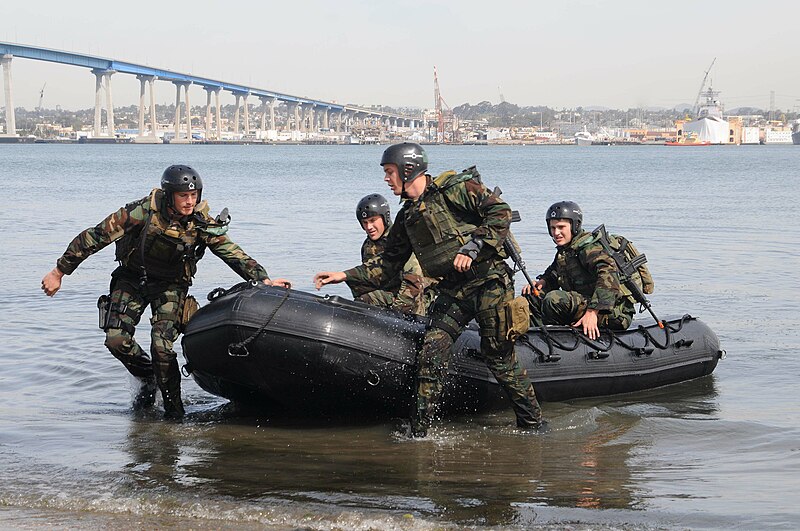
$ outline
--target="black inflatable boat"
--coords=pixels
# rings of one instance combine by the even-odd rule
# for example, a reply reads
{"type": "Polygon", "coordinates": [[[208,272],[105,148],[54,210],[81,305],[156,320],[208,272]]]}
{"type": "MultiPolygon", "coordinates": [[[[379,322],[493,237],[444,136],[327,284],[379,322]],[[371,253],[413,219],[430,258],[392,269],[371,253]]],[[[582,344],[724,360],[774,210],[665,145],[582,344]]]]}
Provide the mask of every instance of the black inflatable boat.
{"type": "MultiPolygon", "coordinates": [[[[199,310],[189,322],[182,343],[187,369],[202,389],[236,402],[273,411],[293,411],[305,416],[350,414],[373,415],[406,415],[411,404],[415,351],[420,347],[426,325],[419,319],[334,296],[323,297],[299,291],[243,282],[227,290],[218,289],[208,295],[211,302],[199,310]]],[[[595,342],[570,327],[551,326],[533,329],[517,340],[516,352],[521,364],[526,368],[541,401],[554,401],[631,392],[679,382],[710,374],[724,354],[715,333],[702,322],[688,315],[668,322],[664,330],[653,324],[615,333],[606,332],[595,342]]],[[[481,411],[500,405],[504,399],[498,385],[478,355],[480,340],[477,327],[470,326],[455,343],[443,400],[444,411],[481,411]]]]}

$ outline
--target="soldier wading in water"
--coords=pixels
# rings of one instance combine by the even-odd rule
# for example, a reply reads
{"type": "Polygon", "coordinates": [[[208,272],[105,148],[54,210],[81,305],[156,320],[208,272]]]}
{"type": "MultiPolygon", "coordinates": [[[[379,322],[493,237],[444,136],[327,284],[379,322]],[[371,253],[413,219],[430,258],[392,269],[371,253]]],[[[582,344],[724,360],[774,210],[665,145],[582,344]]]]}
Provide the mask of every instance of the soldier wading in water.
{"type": "Polygon", "coordinates": [[[452,344],[472,318],[476,318],[480,326],[482,356],[512,404],[519,428],[538,429],[542,424],[541,412],[531,382],[515,357],[513,341],[508,336],[510,325],[506,309],[514,297],[513,281],[504,260],[503,242],[508,233],[511,216],[511,208],[482,184],[475,168],[459,173],[448,171],[434,179],[425,173],[428,166],[427,155],[420,145],[412,143],[395,144],[385,150],[381,161],[385,174],[384,179],[395,194],[407,200],[395,219],[383,252],[360,266],[345,271],[316,273],[314,280],[317,289],[327,284],[346,282],[354,293],[374,290],[389,279],[396,277],[412,254],[416,256],[426,276],[440,279],[437,298],[431,313],[431,325],[426,332],[423,345],[417,356],[416,397],[411,416],[411,436],[424,437],[434,416],[448,364],[452,344]]]}
{"type": "Polygon", "coordinates": [[[189,166],[172,165],[163,172],[160,189],[156,188],[146,197],[128,204],[110,215],[96,226],[85,230],[74,238],[53,269],[42,280],[42,290],[51,297],[60,289],[63,276],[71,274],[85,259],[116,241],[116,258],[121,264],[113,271],[109,296],[103,296],[98,303],[101,325],[106,333],[105,345],[141,383],[141,388],[134,401],[134,409],[148,408],[154,405],[156,386],[161,389],[166,417],[176,419],[183,417],[184,411],[180,389],[180,375],[173,345],[197,304],[187,293],[198,263],[207,247],[245,280],[263,281],[266,285],[292,286],[286,279],[270,280],[267,271],[227,236],[228,217],[211,219],[206,201],[200,202],[203,186],[200,175],[189,166]],[[135,328],[148,304],[151,309],[151,359],[133,338],[135,328]]]}

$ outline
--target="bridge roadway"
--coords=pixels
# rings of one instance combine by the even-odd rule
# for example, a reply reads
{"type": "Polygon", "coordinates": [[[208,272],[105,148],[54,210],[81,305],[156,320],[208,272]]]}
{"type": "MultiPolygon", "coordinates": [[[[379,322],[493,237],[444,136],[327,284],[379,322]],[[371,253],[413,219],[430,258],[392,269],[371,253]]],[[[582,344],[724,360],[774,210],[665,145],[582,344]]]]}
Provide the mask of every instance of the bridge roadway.
{"type": "Polygon", "coordinates": [[[345,130],[354,122],[383,121],[388,125],[398,125],[415,128],[420,120],[414,117],[287,94],[143,65],[83,54],[0,41],[0,62],[3,66],[6,118],[6,136],[16,136],[13,100],[13,88],[11,72],[11,61],[15,57],[51,62],[87,68],[96,76],[94,130],[94,137],[102,137],[102,125],[103,91],[105,95],[107,137],[113,137],[115,132],[111,84],[111,76],[116,73],[135,75],[140,80],[139,131],[138,142],[156,142],[156,124],[153,84],[156,80],[171,82],[176,86],[176,113],[174,125],[175,135],[173,142],[192,142],[191,121],[188,115],[184,124],[181,115],[181,88],[185,97],[185,109],[190,109],[188,86],[193,84],[201,86],[207,93],[205,125],[207,139],[221,139],[221,126],[219,97],[220,91],[230,92],[236,99],[234,134],[238,136],[240,123],[240,109],[243,104],[244,116],[244,134],[250,134],[250,129],[247,99],[251,96],[259,98],[262,103],[261,130],[265,130],[267,111],[270,117],[270,129],[275,130],[275,107],[282,101],[294,114],[288,120],[295,131],[305,131],[319,127],[329,129],[329,113],[338,112],[337,131],[345,130]],[[150,105],[149,119],[150,131],[145,135],[145,86],[149,87],[150,105]],[[212,93],[215,100],[216,127],[212,129],[212,93]],[[185,137],[181,138],[180,129],[185,124],[185,137]],[[315,111],[321,111],[321,124],[317,117],[315,111]]]}

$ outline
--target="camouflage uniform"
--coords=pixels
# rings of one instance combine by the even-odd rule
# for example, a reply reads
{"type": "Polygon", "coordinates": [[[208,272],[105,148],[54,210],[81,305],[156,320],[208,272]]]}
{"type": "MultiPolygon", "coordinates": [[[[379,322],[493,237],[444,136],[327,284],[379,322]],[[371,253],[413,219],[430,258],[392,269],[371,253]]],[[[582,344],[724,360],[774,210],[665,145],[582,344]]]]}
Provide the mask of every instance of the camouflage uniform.
{"type": "Polygon", "coordinates": [[[117,259],[121,264],[112,274],[109,315],[106,328],[106,348],[125,365],[131,374],[146,381],[154,375],[163,395],[165,411],[170,416],[179,417],[184,414],[180,393],[180,376],[173,344],[182,330],[181,316],[197,263],[207,247],[244,279],[260,280],[269,278],[265,269],[249,256],[220,229],[208,227],[205,223],[212,222],[205,200],[196,206],[195,215],[173,220],[167,212],[164,193],[156,188],[149,196],[129,204],[108,216],[96,226],[85,230],[75,237],[57,263],[58,269],[68,276],[87,258],[113,242],[117,242],[117,259]],[[148,304],[152,312],[151,353],[154,364],[133,337],[135,328],[148,304]]]}
{"type": "MultiPolygon", "coordinates": [[[[379,289],[359,294],[356,298],[366,303],[407,313],[426,315],[431,292],[428,288],[435,282],[431,279],[426,279],[423,275],[422,270],[416,257],[412,255],[406,263],[400,275],[379,289]]],[[[362,262],[366,262],[384,251],[390,228],[377,240],[365,239],[361,249],[362,262]]]]}
{"type": "Polygon", "coordinates": [[[482,184],[476,171],[472,168],[460,174],[447,172],[432,180],[429,175],[426,190],[417,201],[406,201],[396,218],[387,240],[384,252],[361,265],[345,272],[347,285],[357,294],[372,290],[396,276],[412,254],[416,255],[425,276],[441,278],[437,288],[438,295],[431,314],[432,325],[426,332],[423,345],[417,357],[416,406],[412,412],[412,431],[417,435],[424,435],[436,410],[454,341],[472,318],[476,318],[480,326],[482,356],[511,402],[520,427],[539,427],[541,420],[541,412],[530,381],[516,359],[513,342],[506,339],[507,327],[504,304],[513,299],[513,281],[504,260],[503,240],[507,237],[511,216],[510,207],[482,184]],[[453,262],[461,246],[474,238],[481,238],[484,244],[469,271],[460,274],[453,267],[453,262]]]}
{"type": "Polygon", "coordinates": [[[598,326],[606,328],[625,330],[630,324],[635,311],[633,298],[620,285],[617,267],[612,257],[607,254],[595,235],[581,230],[568,245],[558,249],[554,261],[540,277],[545,283],[544,290],[546,294],[541,302],[541,310],[543,322],[533,324],[550,324],[571,325],[580,319],[589,308],[598,310],[598,326]]]}

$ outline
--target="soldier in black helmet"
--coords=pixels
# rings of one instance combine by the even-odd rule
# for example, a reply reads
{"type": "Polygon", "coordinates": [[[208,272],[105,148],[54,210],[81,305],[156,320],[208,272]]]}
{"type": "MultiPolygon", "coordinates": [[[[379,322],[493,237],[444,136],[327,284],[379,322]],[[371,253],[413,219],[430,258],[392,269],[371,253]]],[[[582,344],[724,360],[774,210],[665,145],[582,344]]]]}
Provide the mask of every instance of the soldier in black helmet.
{"type": "Polygon", "coordinates": [[[385,150],[380,163],[384,170],[384,179],[394,193],[406,200],[396,217],[383,252],[360,266],[344,271],[325,271],[315,274],[314,281],[317,289],[327,284],[345,282],[356,293],[372,290],[396,275],[411,256],[416,256],[425,275],[439,279],[436,301],[430,313],[431,323],[417,357],[415,404],[411,414],[411,436],[423,438],[438,412],[437,404],[441,394],[453,343],[470,320],[475,318],[480,326],[481,354],[511,403],[519,428],[537,430],[542,426],[541,411],[530,380],[515,356],[511,325],[506,309],[514,298],[513,280],[505,261],[503,243],[508,234],[511,217],[511,208],[484,185],[475,167],[460,172],[448,171],[434,178],[427,174],[428,160],[424,149],[414,142],[392,145],[385,150]]]}
{"type": "Polygon", "coordinates": [[[111,214],[96,226],[85,230],[74,238],[53,269],[42,278],[42,290],[51,297],[60,289],[63,276],[71,274],[85,259],[116,241],[116,259],[120,264],[112,274],[110,294],[99,299],[100,325],[106,333],[105,345],[142,384],[134,402],[134,410],[153,407],[157,387],[161,390],[166,418],[180,419],[184,414],[177,359],[172,347],[197,303],[187,294],[198,263],[207,247],[245,280],[263,281],[267,285],[292,286],[286,279],[270,280],[267,271],[226,235],[229,219],[226,214],[215,219],[210,216],[208,204],[201,200],[203,182],[196,170],[186,165],[172,165],[163,172],[160,188],[155,188],[148,196],[128,204],[111,214]],[[151,356],[147,355],[133,337],[135,328],[147,306],[151,308],[151,356]]]}
{"type": "MultiPolygon", "coordinates": [[[[427,302],[430,298],[430,287],[435,281],[425,278],[416,257],[412,255],[398,276],[387,281],[380,288],[354,295],[357,299],[370,304],[403,312],[425,315],[427,310],[427,302]]],[[[363,263],[381,254],[384,250],[392,224],[388,201],[381,194],[370,194],[361,199],[356,208],[356,217],[367,236],[361,247],[361,258],[363,263]]]]}
{"type": "MultiPolygon", "coordinates": [[[[542,319],[542,324],[570,325],[581,328],[586,335],[592,339],[599,337],[599,327],[622,330],[629,326],[635,312],[634,299],[621,288],[617,266],[594,234],[584,231],[582,227],[583,215],[581,208],[573,201],[563,201],[552,204],[547,211],[545,219],[549,233],[557,247],[555,260],[536,281],[536,288],[546,294],[540,302],[542,319]]],[[[523,294],[530,294],[531,288],[526,285],[523,289],[523,294]]]]}

